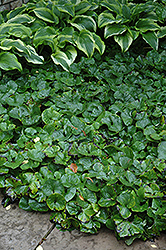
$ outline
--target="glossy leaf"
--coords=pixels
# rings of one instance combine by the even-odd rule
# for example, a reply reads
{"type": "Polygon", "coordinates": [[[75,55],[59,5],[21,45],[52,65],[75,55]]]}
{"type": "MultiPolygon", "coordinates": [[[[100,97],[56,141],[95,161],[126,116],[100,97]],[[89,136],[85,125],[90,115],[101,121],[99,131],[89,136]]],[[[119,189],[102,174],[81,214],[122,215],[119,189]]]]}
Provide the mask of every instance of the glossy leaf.
{"type": "Polygon", "coordinates": [[[13,54],[8,52],[1,52],[0,55],[0,68],[2,68],[4,70],[9,70],[18,69],[20,71],[22,70],[22,66],[21,65],[18,61],[17,57],[13,54]]]}
{"type": "Polygon", "coordinates": [[[34,12],[36,16],[44,21],[51,23],[59,24],[58,23],[59,21],[58,17],[54,15],[52,11],[48,8],[42,7],[38,8],[37,7],[34,11],[34,12]]]}
{"type": "Polygon", "coordinates": [[[130,32],[128,31],[120,35],[116,36],[114,36],[114,40],[118,43],[121,48],[123,52],[126,52],[129,48],[133,41],[133,38],[130,32]]]}
{"type": "Polygon", "coordinates": [[[119,35],[123,34],[126,30],[126,26],[117,24],[112,24],[114,25],[107,25],[105,28],[104,32],[104,36],[107,40],[107,38],[115,35],[119,35]]]}
{"type": "Polygon", "coordinates": [[[156,33],[152,31],[148,31],[148,32],[142,34],[143,39],[154,49],[157,50],[158,48],[158,39],[156,33]]]}
{"type": "Polygon", "coordinates": [[[64,209],[66,204],[66,202],[63,196],[58,193],[55,193],[51,195],[47,198],[46,202],[48,206],[51,210],[55,210],[54,209],[59,211],[64,209]]]}

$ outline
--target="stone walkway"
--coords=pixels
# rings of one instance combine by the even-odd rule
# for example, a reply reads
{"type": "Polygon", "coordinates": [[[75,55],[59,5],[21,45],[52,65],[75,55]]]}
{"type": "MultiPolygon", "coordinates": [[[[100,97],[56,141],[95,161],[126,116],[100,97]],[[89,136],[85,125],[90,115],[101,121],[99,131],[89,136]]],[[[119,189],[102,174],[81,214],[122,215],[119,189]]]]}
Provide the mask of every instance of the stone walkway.
{"type": "MultiPolygon", "coordinates": [[[[12,204],[9,210],[0,205],[0,250],[35,250],[39,243],[53,225],[49,220],[50,214],[48,213],[27,212],[20,209],[18,207],[16,204],[12,204]]],[[[166,233],[162,235],[159,239],[154,242],[143,242],[138,240],[134,242],[132,246],[128,247],[123,241],[119,241],[115,238],[114,233],[109,230],[105,228],[100,230],[99,234],[89,236],[85,234],[80,233],[76,230],[69,232],[68,231],[62,232],[54,228],[52,231],[38,249],[49,250],[115,250],[151,250],[155,249],[166,250],[166,233]]],[[[0,203],[2,200],[2,195],[0,195],[0,203]]]]}

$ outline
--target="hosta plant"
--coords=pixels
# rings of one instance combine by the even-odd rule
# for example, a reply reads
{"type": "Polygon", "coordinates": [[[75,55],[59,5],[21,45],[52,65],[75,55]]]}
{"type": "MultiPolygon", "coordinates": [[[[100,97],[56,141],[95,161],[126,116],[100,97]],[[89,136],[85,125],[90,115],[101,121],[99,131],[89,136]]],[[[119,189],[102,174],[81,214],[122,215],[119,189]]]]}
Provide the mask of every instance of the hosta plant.
{"type": "Polygon", "coordinates": [[[98,17],[98,24],[99,28],[105,27],[104,30],[104,36],[106,39],[113,36],[115,41],[120,45],[123,52],[127,51],[135,39],[136,40],[140,35],[153,49],[158,49],[158,40],[166,35],[166,27],[161,25],[161,21],[163,21],[164,14],[161,13],[162,7],[166,8],[164,4],[158,5],[153,1],[148,1],[144,3],[134,3],[134,1],[112,0],[105,0],[100,2],[102,7],[103,5],[104,10],[98,17]],[[160,13],[160,17],[159,18],[159,13],[160,13]]]}
{"type": "Polygon", "coordinates": [[[0,37],[0,67],[5,70],[8,70],[16,68],[21,70],[22,66],[18,61],[16,56],[23,57],[29,62],[36,64],[42,64],[44,59],[43,56],[46,46],[50,47],[49,57],[47,59],[51,58],[55,64],[60,64],[67,71],[71,65],[75,61],[78,49],[83,52],[89,57],[91,57],[96,49],[102,54],[104,53],[105,47],[104,43],[96,32],[97,27],[95,14],[94,10],[97,8],[97,4],[91,4],[87,1],[68,1],[70,0],[63,1],[53,1],[47,2],[43,1],[31,2],[10,12],[4,17],[1,14],[0,37]],[[3,61],[6,56],[7,61],[3,61]]]}

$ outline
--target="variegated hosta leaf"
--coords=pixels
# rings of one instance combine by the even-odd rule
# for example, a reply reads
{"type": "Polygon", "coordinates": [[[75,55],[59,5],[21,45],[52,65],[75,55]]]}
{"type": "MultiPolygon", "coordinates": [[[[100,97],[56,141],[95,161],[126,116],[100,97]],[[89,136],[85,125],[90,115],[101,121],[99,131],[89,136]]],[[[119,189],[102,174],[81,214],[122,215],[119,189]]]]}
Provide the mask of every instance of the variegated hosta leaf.
{"type": "Polygon", "coordinates": [[[74,61],[77,55],[77,52],[73,46],[69,45],[68,47],[67,45],[65,52],[58,50],[57,49],[56,53],[52,54],[51,57],[53,61],[56,65],[60,65],[62,66],[64,70],[68,71],[70,66],[74,61]]]}
{"type": "Polygon", "coordinates": [[[30,37],[32,33],[31,29],[30,28],[25,26],[21,24],[11,23],[2,23],[0,26],[0,33],[1,35],[4,34],[7,36],[11,35],[16,37],[23,38],[23,39],[27,37],[30,37]]]}
{"type": "Polygon", "coordinates": [[[93,34],[93,38],[95,42],[95,48],[100,52],[98,53],[103,54],[105,50],[105,46],[106,47],[104,43],[101,39],[100,36],[99,36],[94,33],[93,34]]]}
{"type": "Polygon", "coordinates": [[[95,47],[95,42],[93,36],[94,35],[90,32],[86,30],[82,30],[79,34],[75,35],[76,37],[75,42],[79,50],[83,51],[88,57],[91,57],[93,55],[95,47]]]}
{"type": "Polygon", "coordinates": [[[96,23],[92,17],[83,15],[77,15],[79,16],[75,16],[72,20],[70,24],[75,27],[79,30],[81,31],[82,29],[86,29],[90,31],[96,31],[96,23]]]}
{"type": "Polygon", "coordinates": [[[166,36],[166,25],[165,27],[161,27],[159,32],[157,33],[157,37],[160,38],[164,38],[162,37],[166,36]]]}
{"type": "Polygon", "coordinates": [[[37,31],[34,36],[33,43],[35,46],[36,47],[37,47],[42,44],[49,45],[50,45],[53,50],[54,50],[54,43],[55,43],[54,39],[58,33],[58,32],[55,28],[47,26],[47,27],[42,28],[38,30],[37,31]]]}
{"type": "Polygon", "coordinates": [[[90,9],[92,5],[88,2],[84,1],[78,1],[80,2],[76,4],[75,9],[76,14],[78,15],[82,14],[86,12],[90,9]]]}
{"type": "Polygon", "coordinates": [[[44,60],[44,58],[45,57],[41,56],[38,55],[33,47],[29,45],[26,46],[29,51],[29,54],[25,54],[24,56],[28,62],[30,62],[34,64],[43,64],[44,60]]]}
{"type": "MultiPolygon", "coordinates": [[[[101,13],[98,17],[98,24],[99,28],[103,27],[109,24],[116,23],[117,22],[113,15],[110,13],[102,12],[104,13],[101,13]]],[[[117,21],[120,22],[120,21],[121,20],[117,21]]]]}
{"type": "Polygon", "coordinates": [[[126,52],[129,48],[133,41],[133,38],[130,32],[128,31],[122,34],[123,35],[114,36],[114,40],[118,43],[121,48],[123,52],[126,52]]]}
{"type": "Polygon", "coordinates": [[[74,28],[72,27],[65,27],[60,33],[57,38],[58,42],[58,46],[60,47],[64,47],[66,42],[74,45],[75,44],[73,40],[74,30],[74,28]]]}
{"type": "Polygon", "coordinates": [[[73,17],[75,14],[74,6],[70,3],[72,2],[69,2],[69,4],[63,4],[65,3],[60,4],[61,2],[60,0],[57,6],[57,9],[61,12],[63,12],[68,14],[73,17]]]}
{"type": "Polygon", "coordinates": [[[142,34],[143,39],[154,49],[157,50],[158,48],[158,38],[155,32],[153,31],[149,31],[147,32],[142,34]]]}
{"type": "Polygon", "coordinates": [[[18,23],[16,24],[25,23],[30,23],[34,21],[35,19],[35,18],[27,14],[20,14],[22,15],[17,15],[14,17],[8,20],[7,23],[18,23]]]}
{"type": "Polygon", "coordinates": [[[117,1],[103,1],[102,0],[101,5],[105,7],[109,10],[114,12],[118,14],[121,14],[121,3],[120,5],[119,1],[115,0],[117,1]]]}
{"type": "Polygon", "coordinates": [[[9,70],[18,69],[20,71],[22,70],[22,66],[21,65],[18,61],[17,57],[13,54],[8,52],[4,52],[0,53],[0,68],[4,70],[9,70]]]}
{"type": "Polygon", "coordinates": [[[34,11],[35,14],[38,18],[43,20],[44,21],[51,23],[57,24],[59,23],[59,19],[49,8],[43,7],[39,7],[41,8],[36,8],[34,11]]]}
{"type": "Polygon", "coordinates": [[[105,28],[104,32],[104,36],[107,40],[107,38],[112,36],[115,35],[119,35],[123,33],[127,30],[127,27],[124,25],[117,24],[113,24],[111,25],[107,25],[105,28]]]}
{"type": "Polygon", "coordinates": [[[10,50],[12,48],[16,48],[19,52],[23,52],[29,54],[29,52],[27,48],[26,47],[25,43],[23,42],[19,39],[15,40],[11,39],[3,39],[1,43],[0,44],[0,48],[3,50],[10,50]]]}
{"type": "Polygon", "coordinates": [[[157,25],[153,20],[147,19],[140,19],[136,24],[135,28],[141,32],[144,32],[157,30],[161,27],[157,25]]]}

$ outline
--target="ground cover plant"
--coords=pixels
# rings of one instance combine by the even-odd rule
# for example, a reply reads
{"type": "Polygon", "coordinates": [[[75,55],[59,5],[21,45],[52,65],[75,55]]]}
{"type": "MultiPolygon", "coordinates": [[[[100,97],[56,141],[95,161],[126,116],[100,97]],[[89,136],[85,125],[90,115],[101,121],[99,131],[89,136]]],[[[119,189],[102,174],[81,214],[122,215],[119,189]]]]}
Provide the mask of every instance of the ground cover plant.
{"type": "MultiPolygon", "coordinates": [[[[97,35],[105,51],[93,50],[93,57],[88,58],[91,54],[85,53],[87,46],[86,41],[82,42],[83,51],[77,44],[71,44],[78,55],[74,62],[65,66],[63,54],[60,61],[50,60],[49,54],[57,52],[48,50],[49,37],[45,36],[43,40],[44,45],[35,47],[32,39],[25,39],[24,46],[33,51],[31,57],[46,59],[39,65],[32,64],[32,60],[23,60],[29,55],[18,49],[17,45],[22,43],[21,40],[15,45],[3,47],[1,42],[1,57],[5,53],[15,58],[15,62],[22,66],[12,68],[10,62],[5,64],[1,60],[0,101],[0,186],[6,194],[4,201],[5,206],[10,202],[18,199],[19,207],[28,211],[52,211],[51,219],[59,228],[71,230],[75,228],[86,233],[96,233],[103,224],[114,231],[118,239],[122,238],[129,246],[136,238],[147,239],[152,239],[166,229],[166,124],[165,120],[166,112],[165,96],[166,88],[166,45],[165,40],[161,38],[158,51],[154,50],[146,44],[146,40],[142,39],[144,32],[140,31],[140,39],[129,46],[125,47],[120,46],[123,51],[130,49],[122,54],[117,41],[117,36],[106,39],[100,33],[102,29],[90,31],[85,27],[90,37],[97,35]],[[14,71],[4,71],[10,69],[14,71]]],[[[81,7],[86,15],[97,20],[107,13],[110,19],[110,5],[108,11],[104,8],[107,2],[95,3],[83,1],[85,8],[81,7]],[[97,16],[92,14],[93,7],[97,16]]],[[[23,12],[26,8],[32,13],[43,18],[43,14],[34,8],[34,3],[30,2],[27,7],[23,6],[9,13],[2,13],[4,27],[8,22],[6,18],[30,18],[23,12]]],[[[152,7],[160,21],[156,21],[152,24],[157,28],[161,22],[164,28],[164,0],[160,4],[144,1],[146,5],[151,3],[152,7]]],[[[69,1],[65,6],[65,10],[56,2],[59,11],[77,19],[68,13],[77,7],[70,8],[69,1]]],[[[122,9],[135,5],[137,1],[121,1],[122,9]]],[[[10,40],[13,33],[7,27],[7,31],[2,39],[10,40]]],[[[38,24],[42,21],[29,19],[30,27],[33,22],[37,22],[35,32],[38,32],[38,24]]],[[[46,25],[47,20],[42,20],[43,24],[46,29],[53,26],[46,25]]],[[[66,43],[63,47],[56,45],[64,54],[66,43]]],[[[59,36],[64,34],[59,23],[59,36]]],[[[55,37],[50,36],[50,45],[55,37]]],[[[114,1],[108,1],[115,8],[114,1]]],[[[110,22],[106,28],[110,31],[110,22]]],[[[40,1],[38,8],[43,8],[40,1]]],[[[83,31],[79,28],[78,35],[83,31]]],[[[128,20],[125,25],[131,25],[128,20]]],[[[78,23],[73,25],[75,29],[78,23]]],[[[163,28],[157,32],[163,32],[163,28]]]]}

